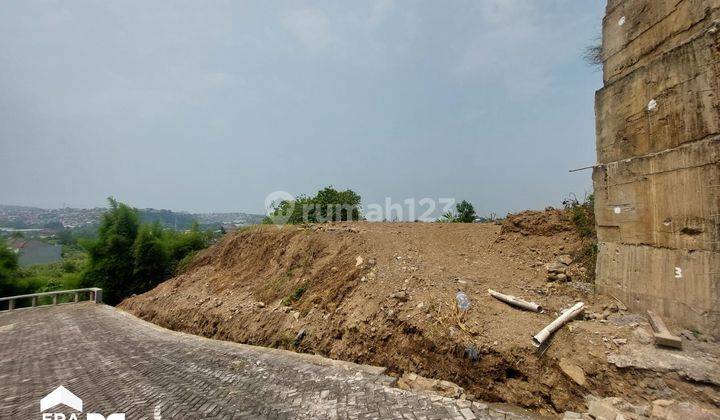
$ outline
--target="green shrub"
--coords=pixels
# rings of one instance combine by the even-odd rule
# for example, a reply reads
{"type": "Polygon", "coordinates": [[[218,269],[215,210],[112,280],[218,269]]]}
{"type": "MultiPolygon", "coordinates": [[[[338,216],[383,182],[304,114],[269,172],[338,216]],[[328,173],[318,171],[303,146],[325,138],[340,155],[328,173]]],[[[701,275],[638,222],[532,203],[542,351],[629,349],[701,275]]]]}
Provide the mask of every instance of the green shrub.
{"type": "Polygon", "coordinates": [[[467,201],[464,200],[456,205],[457,216],[454,222],[463,223],[473,223],[476,217],[476,214],[473,205],[467,201]]]}
{"type": "Polygon", "coordinates": [[[442,215],[437,221],[443,223],[473,223],[476,219],[476,213],[472,204],[466,200],[462,200],[461,202],[456,204],[455,212],[449,210],[442,215]]]}
{"type": "Polygon", "coordinates": [[[110,208],[103,216],[97,239],[82,241],[83,246],[87,248],[89,255],[89,260],[82,276],[82,283],[85,287],[94,286],[104,288],[104,299],[110,304],[114,304],[135,293],[143,293],[176,273],[178,266],[186,267],[192,257],[190,255],[207,246],[210,238],[208,233],[201,232],[197,223],[193,223],[191,229],[185,233],[163,228],[160,223],[140,224],[137,210],[110,198],[110,208]]]}
{"type": "Polygon", "coordinates": [[[307,286],[306,285],[302,285],[300,286],[294,290],[292,294],[284,299],[283,299],[282,303],[284,306],[288,306],[295,302],[299,300],[307,290],[307,286]]]}
{"type": "Polygon", "coordinates": [[[314,198],[302,195],[291,201],[285,200],[276,204],[271,215],[262,220],[264,224],[285,223],[291,224],[314,223],[321,223],[329,221],[352,221],[361,219],[360,209],[361,197],[352,190],[339,191],[330,186],[318,191],[314,198]]]}
{"type": "Polygon", "coordinates": [[[581,248],[573,258],[581,265],[586,268],[588,275],[588,280],[594,283],[598,247],[596,233],[594,206],[594,195],[590,193],[581,204],[576,198],[572,197],[563,202],[564,206],[570,214],[570,218],[578,233],[581,238],[582,244],[581,248]]]}
{"type": "Polygon", "coordinates": [[[585,201],[581,203],[574,197],[567,199],[563,202],[565,208],[569,210],[571,215],[571,220],[576,228],[581,237],[594,237],[596,230],[595,225],[594,202],[594,194],[591,194],[586,197],[585,201]]]}

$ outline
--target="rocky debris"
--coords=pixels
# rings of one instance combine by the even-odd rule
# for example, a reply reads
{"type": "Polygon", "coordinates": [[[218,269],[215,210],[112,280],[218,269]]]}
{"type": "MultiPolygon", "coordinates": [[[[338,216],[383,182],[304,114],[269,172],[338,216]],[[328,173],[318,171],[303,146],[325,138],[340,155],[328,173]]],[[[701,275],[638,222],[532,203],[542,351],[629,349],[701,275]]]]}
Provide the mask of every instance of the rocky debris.
{"type": "Polygon", "coordinates": [[[671,400],[654,400],[652,406],[651,419],[664,420],[687,420],[691,419],[696,420],[720,420],[720,415],[709,411],[686,402],[678,402],[671,400]]]}
{"type": "Polygon", "coordinates": [[[700,333],[697,331],[692,331],[685,329],[679,332],[678,335],[685,339],[685,340],[693,342],[716,343],[717,341],[713,336],[700,333]]]}
{"type": "Polygon", "coordinates": [[[570,262],[572,264],[572,258],[568,255],[561,255],[557,260],[550,263],[546,264],[547,276],[547,281],[569,281],[570,277],[568,271],[570,262]]]}
{"type": "Polygon", "coordinates": [[[562,371],[572,380],[579,385],[584,387],[587,384],[584,370],[579,366],[571,362],[570,360],[564,358],[560,359],[559,366],[562,371]]]}
{"type": "Polygon", "coordinates": [[[323,223],[319,224],[305,224],[301,226],[306,229],[310,228],[315,231],[334,232],[339,232],[360,233],[360,229],[356,227],[352,226],[343,226],[342,223],[338,224],[330,223],[323,223]]]}
{"type": "Polygon", "coordinates": [[[591,417],[587,414],[583,414],[575,412],[570,411],[566,411],[563,416],[563,420],[579,420],[590,419],[591,417]]]}
{"type": "Polygon", "coordinates": [[[588,414],[597,420],[619,420],[623,418],[621,411],[614,407],[613,398],[608,398],[604,399],[593,399],[588,402],[588,414]]]}
{"type": "Polygon", "coordinates": [[[634,329],[632,333],[633,336],[638,343],[643,344],[650,344],[653,342],[653,338],[652,334],[647,331],[646,329],[639,327],[635,329],[634,329]]]}
{"type": "Polygon", "coordinates": [[[677,334],[680,336],[685,339],[689,341],[694,341],[697,339],[695,335],[690,331],[685,329],[686,330],[682,330],[677,334]]]}
{"type": "Polygon", "coordinates": [[[405,290],[402,290],[397,292],[390,295],[390,298],[394,299],[400,302],[405,302],[409,299],[409,295],[408,294],[405,290]]]}
{"type": "Polygon", "coordinates": [[[686,351],[682,352],[662,349],[652,346],[635,346],[627,345],[621,347],[618,352],[609,354],[607,358],[608,362],[620,368],[634,368],[661,373],[675,372],[685,380],[720,386],[720,362],[718,358],[702,352],[694,352],[686,351]]]}
{"type": "Polygon", "coordinates": [[[558,262],[559,262],[567,266],[569,266],[573,261],[572,257],[570,255],[564,254],[566,255],[561,255],[557,257],[558,262]]]}
{"type": "Polygon", "coordinates": [[[306,335],[306,331],[305,329],[301,329],[296,336],[294,341],[293,344],[294,347],[298,347],[306,335]]]}
{"type": "Polygon", "coordinates": [[[406,373],[401,376],[397,383],[398,387],[405,390],[426,392],[430,392],[444,397],[459,398],[464,392],[463,388],[451,382],[442,380],[432,379],[420,376],[414,373],[406,373]]]}
{"type": "Polygon", "coordinates": [[[611,304],[604,307],[615,313],[608,318],[609,323],[615,326],[625,326],[636,327],[642,324],[647,324],[646,318],[639,314],[628,313],[620,312],[618,311],[627,311],[627,308],[618,304],[611,304]]]}
{"type": "Polygon", "coordinates": [[[595,292],[595,288],[594,283],[588,283],[580,281],[576,281],[568,283],[569,286],[585,294],[594,294],[595,292]]]}
{"type": "Polygon", "coordinates": [[[473,362],[475,362],[479,360],[480,359],[478,351],[474,346],[469,346],[464,349],[464,354],[466,358],[473,362]]]}
{"type": "Polygon", "coordinates": [[[556,261],[557,262],[552,262],[547,264],[546,267],[548,273],[559,274],[563,274],[567,271],[567,267],[566,265],[556,261]]]}
{"type": "Polygon", "coordinates": [[[551,236],[558,233],[572,231],[574,227],[566,211],[558,209],[549,208],[544,211],[526,211],[516,214],[508,215],[501,223],[501,232],[504,234],[510,232],[516,232],[526,236],[530,235],[547,236],[551,236]]]}
{"type": "Polygon", "coordinates": [[[610,397],[601,399],[593,396],[588,396],[586,399],[588,407],[588,413],[586,415],[596,420],[623,420],[627,419],[638,420],[646,420],[650,414],[649,406],[645,405],[633,405],[621,398],[615,397],[610,397]]]}
{"type": "Polygon", "coordinates": [[[720,420],[720,415],[715,412],[697,406],[687,402],[679,402],[672,400],[656,400],[650,405],[634,405],[621,398],[616,397],[600,398],[590,395],[586,397],[588,413],[565,412],[563,419],[568,420],[582,419],[587,420],[672,420],[693,420],[697,419],[706,420],[720,420]]]}

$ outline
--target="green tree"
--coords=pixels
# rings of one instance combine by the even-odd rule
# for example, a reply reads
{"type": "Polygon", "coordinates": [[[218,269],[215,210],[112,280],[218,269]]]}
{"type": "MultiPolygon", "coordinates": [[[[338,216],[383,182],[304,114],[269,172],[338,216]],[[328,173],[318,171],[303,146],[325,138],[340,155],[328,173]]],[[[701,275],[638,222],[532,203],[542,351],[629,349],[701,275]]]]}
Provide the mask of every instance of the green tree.
{"type": "Polygon", "coordinates": [[[163,243],[168,254],[171,266],[173,266],[187,255],[191,253],[207,247],[208,243],[208,239],[206,234],[200,230],[198,223],[194,221],[191,226],[190,230],[186,232],[178,232],[170,230],[165,230],[163,236],[163,243]]]}
{"type": "Polygon", "coordinates": [[[315,219],[316,222],[330,221],[338,221],[359,220],[360,216],[360,207],[361,197],[352,190],[337,191],[331,185],[318,192],[312,200],[316,210],[315,219]]]}
{"type": "Polygon", "coordinates": [[[457,216],[455,218],[455,222],[464,223],[471,223],[475,221],[476,215],[474,208],[470,202],[464,200],[456,205],[457,216]]]}
{"type": "Polygon", "coordinates": [[[352,190],[339,191],[330,186],[319,191],[314,197],[310,197],[302,195],[291,201],[286,200],[279,203],[274,207],[273,214],[266,218],[262,223],[287,223],[291,224],[312,223],[320,223],[330,221],[348,221],[361,219],[361,197],[352,190]]]}
{"type": "Polygon", "coordinates": [[[141,293],[154,287],[161,282],[166,279],[168,266],[168,254],[162,242],[163,231],[158,221],[150,225],[146,224],[142,225],[134,242],[132,251],[134,267],[133,276],[133,293],[141,293]]]}
{"type": "Polygon", "coordinates": [[[64,245],[68,245],[72,246],[77,244],[77,240],[70,229],[64,229],[62,230],[57,232],[56,235],[60,244],[64,245]]]}
{"type": "Polygon", "coordinates": [[[7,244],[4,239],[0,236],[0,297],[15,295],[22,292],[18,290],[16,282],[18,266],[18,262],[16,254],[8,248],[7,244]]]}
{"type": "Polygon", "coordinates": [[[99,230],[97,240],[86,242],[89,256],[88,266],[83,279],[83,285],[88,286],[95,286],[103,288],[105,301],[110,304],[115,304],[131,294],[135,288],[134,274],[135,270],[133,251],[139,228],[139,220],[136,210],[122,203],[118,203],[113,197],[108,199],[111,208],[103,216],[99,230]]]}

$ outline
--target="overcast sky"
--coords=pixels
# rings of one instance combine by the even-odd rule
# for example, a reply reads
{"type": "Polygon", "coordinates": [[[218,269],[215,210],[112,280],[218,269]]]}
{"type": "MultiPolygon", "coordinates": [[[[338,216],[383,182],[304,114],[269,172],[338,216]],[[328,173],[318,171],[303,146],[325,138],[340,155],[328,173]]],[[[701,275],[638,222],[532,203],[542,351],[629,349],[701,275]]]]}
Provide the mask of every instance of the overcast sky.
{"type": "Polygon", "coordinates": [[[480,214],[557,206],[568,193],[583,194],[591,189],[590,171],[571,173],[567,170],[595,163],[593,98],[602,76],[582,61],[582,50],[599,36],[604,0],[350,1],[186,1],[144,0],[62,1],[6,0],[0,6],[0,204],[85,207],[104,206],[107,195],[136,206],[192,211],[261,211],[269,192],[312,193],[328,184],[357,191],[366,203],[445,197],[471,200],[480,214]]]}

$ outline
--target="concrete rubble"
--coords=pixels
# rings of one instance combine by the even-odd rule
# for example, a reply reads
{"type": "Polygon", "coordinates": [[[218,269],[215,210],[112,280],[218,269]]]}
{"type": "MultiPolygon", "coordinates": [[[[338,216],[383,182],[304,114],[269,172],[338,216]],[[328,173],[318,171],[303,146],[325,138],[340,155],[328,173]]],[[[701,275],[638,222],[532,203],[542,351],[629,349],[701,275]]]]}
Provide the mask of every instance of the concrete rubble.
{"type": "Polygon", "coordinates": [[[576,419],[589,420],[694,420],[720,420],[720,415],[689,403],[670,400],[658,399],[649,404],[642,404],[634,405],[618,397],[599,398],[594,396],[588,396],[586,400],[588,409],[586,413],[570,412],[564,412],[563,420],[572,420],[576,419]]]}
{"type": "Polygon", "coordinates": [[[398,387],[405,390],[430,392],[444,397],[455,398],[461,397],[464,393],[464,389],[461,387],[451,382],[423,377],[414,373],[405,373],[398,379],[397,384],[398,387]]]}

